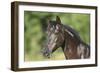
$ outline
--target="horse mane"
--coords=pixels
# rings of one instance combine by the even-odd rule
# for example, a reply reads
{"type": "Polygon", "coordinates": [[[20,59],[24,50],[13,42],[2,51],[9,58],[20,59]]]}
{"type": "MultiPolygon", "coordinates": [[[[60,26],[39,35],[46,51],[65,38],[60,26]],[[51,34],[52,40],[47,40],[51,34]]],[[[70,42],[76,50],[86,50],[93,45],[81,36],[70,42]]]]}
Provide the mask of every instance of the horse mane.
{"type": "MultiPolygon", "coordinates": [[[[71,27],[67,25],[63,25],[64,29],[68,31],[74,35],[74,39],[75,38],[81,43],[85,45],[89,48],[90,48],[90,46],[84,42],[81,38],[79,34],[76,30],[71,27]]],[[[65,30],[65,32],[66,32],[66,31],[65,30]]]]}
{"type": "Polygon", "coordinates": [[[80,41],[82,41],[80,36],[78,32],[74,29],[71,27],[67,25],[63,25],[64,29],[70,32],[70,33],[74,35],[74,39],[75,38],[80,41]]]}

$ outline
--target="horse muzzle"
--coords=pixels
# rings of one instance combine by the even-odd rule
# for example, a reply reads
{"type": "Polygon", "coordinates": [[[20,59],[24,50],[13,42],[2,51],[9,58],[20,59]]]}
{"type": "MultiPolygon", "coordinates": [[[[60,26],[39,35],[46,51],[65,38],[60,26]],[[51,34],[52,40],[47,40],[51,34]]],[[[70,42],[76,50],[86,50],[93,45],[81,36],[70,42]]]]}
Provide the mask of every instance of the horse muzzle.
{"type": "Polygon", "coordinates": [[[51,53],[48,49],[44,49],[43,52],[42,52],[44,57],[50,58],[51,56],[50,57],[51,53]]]}

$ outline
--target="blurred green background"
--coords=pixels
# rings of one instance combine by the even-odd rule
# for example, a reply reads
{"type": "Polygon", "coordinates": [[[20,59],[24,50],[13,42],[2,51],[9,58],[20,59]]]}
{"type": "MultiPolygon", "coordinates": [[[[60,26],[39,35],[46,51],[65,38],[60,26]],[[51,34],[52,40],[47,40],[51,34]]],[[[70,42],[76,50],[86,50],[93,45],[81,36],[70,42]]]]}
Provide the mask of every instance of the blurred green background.
{"type": "Polygon", "coordinates": [[[88,14],[71,13],[60,13],[44,12],[40,12],[28,11],[24,11],[24,26],[25,24],[24,29],[24,46],[25,58],[24,56],[25,61],[36,61],[51,60],[61,60],[65,59],[64,55],[61,48],[59,48],[55,51],[50,59],[44,58],[41,52],[42,48],[43,50],[43,45],[45,44],[46,36],[45,34],[47,25],[47,21],[48,19],[55,20],[57,15],[58,16],[59,16],[61,20],[62,23],[66,25],[68,25],[73,28],[78,32],[79,32],[79,36],[80,35],[82,40],[88,44],[90,43],[90,27],[89,29],[90,25],[90,15],[88,14]]]}

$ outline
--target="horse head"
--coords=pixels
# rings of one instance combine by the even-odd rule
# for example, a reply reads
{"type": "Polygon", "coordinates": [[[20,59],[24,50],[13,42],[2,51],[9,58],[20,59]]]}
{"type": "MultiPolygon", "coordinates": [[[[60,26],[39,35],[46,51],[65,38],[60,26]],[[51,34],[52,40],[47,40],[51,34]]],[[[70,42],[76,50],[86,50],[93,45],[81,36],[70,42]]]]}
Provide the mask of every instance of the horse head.
{"type": "Polygon", "coordinates": [[[52,21],[48,20],[47,33],[47,41],[45,47],[43,51],[43,55],[49,58],[50,58],[51,53],[53,53],[56,49],[60,47],[64,41],[64,35],[63,37],[64,34],[63,27],[60,19],[57,15],[56,20],[57,21],[52,21]]]}

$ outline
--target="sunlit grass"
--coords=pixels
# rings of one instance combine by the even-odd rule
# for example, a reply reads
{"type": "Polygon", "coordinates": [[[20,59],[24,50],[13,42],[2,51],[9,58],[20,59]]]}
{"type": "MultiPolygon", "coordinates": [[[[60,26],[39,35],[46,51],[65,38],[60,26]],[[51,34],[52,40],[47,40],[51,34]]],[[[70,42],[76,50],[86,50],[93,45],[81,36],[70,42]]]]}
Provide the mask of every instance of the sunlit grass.
{"type": "MultiPolygon", "coordinates": [[[[60,52],[59,49],[52,54],[52,56],[49,58],[44,57],[41,52],[37,52],[35,51],[35,52],[29,54],[25,54],[25,61],[45,61],[45,60],[64,60],[65,59],[64,53],[62,51],[60,52]],[[35,53],[36,52],[36,53],[35,53]]],[[[61,48],[60,48],[61,49],[61,48]]]]}

